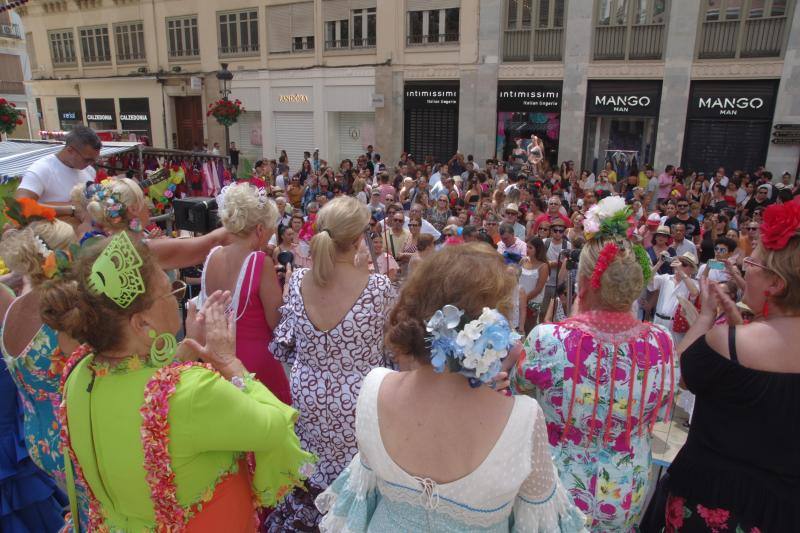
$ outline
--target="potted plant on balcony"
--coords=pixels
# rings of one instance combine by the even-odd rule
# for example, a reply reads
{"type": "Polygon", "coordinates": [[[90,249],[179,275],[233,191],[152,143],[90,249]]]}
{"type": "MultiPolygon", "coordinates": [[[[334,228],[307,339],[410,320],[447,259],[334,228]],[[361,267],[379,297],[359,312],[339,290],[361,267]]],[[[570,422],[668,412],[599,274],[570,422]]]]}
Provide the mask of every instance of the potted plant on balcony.
{"type": "Polygon", "coordinates": [[[16,105],[12,102],[8,102],[5,98],[0,98],[0,133],[7,135],[12,133],[16,128],[24,123],[24,112],[16,108],[16,105]]]}
{"type": "Polygon", "coordinates": [[[213,116],[219,124],[228,127],[236,123],[239,116],[245,111],[240,100],[230,100],[226,98],[222,98],[208,105],[207,116],[213,116]]]}

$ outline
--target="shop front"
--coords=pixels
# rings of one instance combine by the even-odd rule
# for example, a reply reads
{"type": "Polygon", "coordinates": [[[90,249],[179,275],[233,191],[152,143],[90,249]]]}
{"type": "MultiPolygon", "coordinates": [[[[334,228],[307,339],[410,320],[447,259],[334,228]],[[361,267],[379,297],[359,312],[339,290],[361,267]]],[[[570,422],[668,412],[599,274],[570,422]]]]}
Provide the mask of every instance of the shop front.
{"type": "Polygon", "coordinates": [[[458,148],[459,81],[430,81],[423,83],[406,83],[404,93],[404,151],[412,154],[417,161],[423,161],[429,158],[436,162],[446,162],[455,154],[458,148]]]}
{"type": "Polygon", "coordinates": [[[639,80],[589,80],[588,87],[582,167],[596,173],[609,161],[619,176],[626,176],[633,168],[640,169],[646,164],[652,164],[655,157],[656,137],[661,96],[661,81],[639,80]]]}
{"type": "Polygon", "coordinates": [[[108,132],[117,133],[117,128],[115,102],[113,98],[91,99],[85,99],[86,118],[88,126],[97,132],[108,132]]]}
{"type": "Polygon", "coordinates": [[[120,124],[123,139],[132,141],[147,140],[147,142],[152,143],[151,125],[151,116],[148,98],[119,98],[120,124]]]}
{"type": "Polygon", "coordinates": [[[81,99],[76,97],[64,97],[56,99],[57,110],[59,119],[60,131],[69,131],[75,126],[83,123],[83,114],[81,104],[81,99]]]}
{"type": "Polygon", "coordinates": [[[274,140],[276,159],[284,149],[288,157],[288,164],[292,170],[299,170],[302,164],[304,151],[312,152],[315,147],[313,101],[314,92],[312,86],[305,86],[301,87],[275,87],[271,88],[272,98],[273,119],[272,138],[274,140]]]}
{"type": "Polygon", "coordinates": [[[498,83],[496,157],[507,162],[520,139],[522,148],[527,148],[534,134],[544,143],[544,157],[552,167],[558,167],[558,155],[560,124],[562,82],[541,82],[532,81],[528,82],[502,82],[498,83]]]}
{"type": "Polygon", "coordinates": [[[760,165],[765,164],[769,142],[775,102],[779,80],[749,80],[745,81],[694,81],[691,87],[682,162],[684,167],[699,171],[712,172],[720,166],[725,166],[729,176],[735,170],[754,171],[760,165]]]}
{"type": "Polygon", "coordinates": [[[327,152],[331,162],[337,165],[345,159],[349,159],[355,163],[356,159],[367,151],[367,147],[375,144],[375,115],[372,105],[372,95],[374,91],[374,85],[327,85],[324,90],[325,99],[324,104],[327,120],[328,135],[327,142],[327,152]]]}

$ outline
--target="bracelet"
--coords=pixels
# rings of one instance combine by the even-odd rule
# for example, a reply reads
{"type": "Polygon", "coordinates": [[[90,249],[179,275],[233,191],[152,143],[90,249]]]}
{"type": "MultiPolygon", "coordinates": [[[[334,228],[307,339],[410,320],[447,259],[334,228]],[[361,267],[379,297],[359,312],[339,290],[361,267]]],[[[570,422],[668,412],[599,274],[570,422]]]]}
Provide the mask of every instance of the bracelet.
{"type": "Polygon", "coordinates": [[[245,383],[244,379],[240,376],[233,376],[230,381],[233,385],[237,387],[238,389],[243,390],[245,389],[245,383]]]}

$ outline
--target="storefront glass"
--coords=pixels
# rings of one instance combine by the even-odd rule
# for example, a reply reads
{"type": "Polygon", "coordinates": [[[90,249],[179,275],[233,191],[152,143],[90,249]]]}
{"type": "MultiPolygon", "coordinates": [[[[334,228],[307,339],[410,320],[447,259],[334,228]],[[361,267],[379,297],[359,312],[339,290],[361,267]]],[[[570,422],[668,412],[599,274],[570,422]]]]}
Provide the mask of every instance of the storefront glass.
{"type": "Polygon", "coordinates": [[[531,142],[531,136],[536,135],[544,145],[544,158],[552,168],[558,166],[558,153],[560,126],[561,83],[533,82],[524,82],[520,83],[502,83],[498,86],[497,115],[496,157],[509,162],[518,141],[521,148],[527,149],[531,142]]]}
{"type": "Polygon", "coordinates": [[[56,101],[59,119],[59,123],[61,131],[69,131],[76,125],[83,123],[83,116],[80,98],[57,98],[56,101]]]}
{"type": "Polygon", "coordinates": [[[590,81],[589,86],[587,106],[587,117],[585,130],[583,167],[596,173],[605,166],[606,162],[611,162],[618,176],[625,176],[633,169],[640,169],[646,164],[652,164],[654,160],[660,101],[661,81],[632,81],[590,81]]]}
{"type": "Polygon", "coordinates": [[[149,143],[152,139],[151,134],[151,122],[148,98],[119,98],[120,116],[120,123],[123,139],[130,140],[142,140],[143,136],[149,143]]]}
{"type": "Polygon", "coordinates": [[[435,162],[446,162],[457,152],[458,144],[459,81],[443,81],[423,84],[406,83],[404,95],[404,151],[411,153],[417,161],[431,160],[435,162]]]}
{"type": "Polygon", "coordinates": [[[96,131],[111,131],[116,132],[117,129],[115,103],[113,97],[112,99],[86,99],[85,102],[87,123],[89,127],[96,131]]]}

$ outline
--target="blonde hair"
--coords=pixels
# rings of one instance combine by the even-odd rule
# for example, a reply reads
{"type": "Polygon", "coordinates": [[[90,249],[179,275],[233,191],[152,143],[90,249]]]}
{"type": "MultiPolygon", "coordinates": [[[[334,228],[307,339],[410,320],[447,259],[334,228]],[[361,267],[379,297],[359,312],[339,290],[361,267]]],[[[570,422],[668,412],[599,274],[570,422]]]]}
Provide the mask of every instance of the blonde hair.
{"type": "Polygon", "coordinates": [[[29,277],[34,286],[38,286],[47,279],[44,275],[42,265],[45,258],[40,254],[40,245],[37,239],[41,239],[50,250],[63,250],[76,241],[76,237],[72,226],[65,222],[57,220],[51,221],[35,221],[23,229],[9,231],[0,242],[0,256],[11,271],[29,277]]]}
{"type": "Polygon", "coordinates": [[[220,218],[226,230],[235,235],[248,235],[260,224],[271,230],[275,229],[278,216],[278,210],[275,202],[266,198],[260,198],[258,188],[248,183],[240,183],[227,186],[223,192],[223,204],[220,210],[220,218]]]}
{"type": "Polygon", "coordinates": [[[775,305],[786,311],[793,312],[800,310],[800,233],[796,232],[794,237],[789,240],[787,246],[780,250],[766,250],[759,241],[757,248],[765,266],[784,280],[786,285],[782,293],[774,296],[775,305]]]}
{"type": "Polygon", "coordinates": [[[632,249],[632,242],[603,239],[589,240],[583,247],[580,257],[578,271],[580,283],[592,278],[600,253],[607,243],[614,242],[620,249],[614,259],[602,275],[599,296],[600,302],[604,308],[617,311],[626,311],[630,309],[632,304],[641,294],[644,284],[644,275],[641,267],[632,249]]]}
{"type": "Polygon", "coordinates": [[[100,200],[91,198],[86,205],[86,209],[93,222],[105,229],[112,230],[128,229],[130,221],[141,212],[147,205],[144,194],[140,186],[130,178],[122,177],[110,178],[110,183],[100,184],[125,206],[119,220],[115,221],[107,217],[106,208],[100,200]]]}
{"type": "Polygon", "coordinates": [[[366,205],[351,197],[338,197],[326,204],[319,212],[316,220],[317,232],[310,241],[313,280],[320,286],[325,286],[331,279],[333,273],[335,256],[338,251],[344,251],[352,247],[354,243],[364,232],[370,217],[370,211],[366,205]]]}

